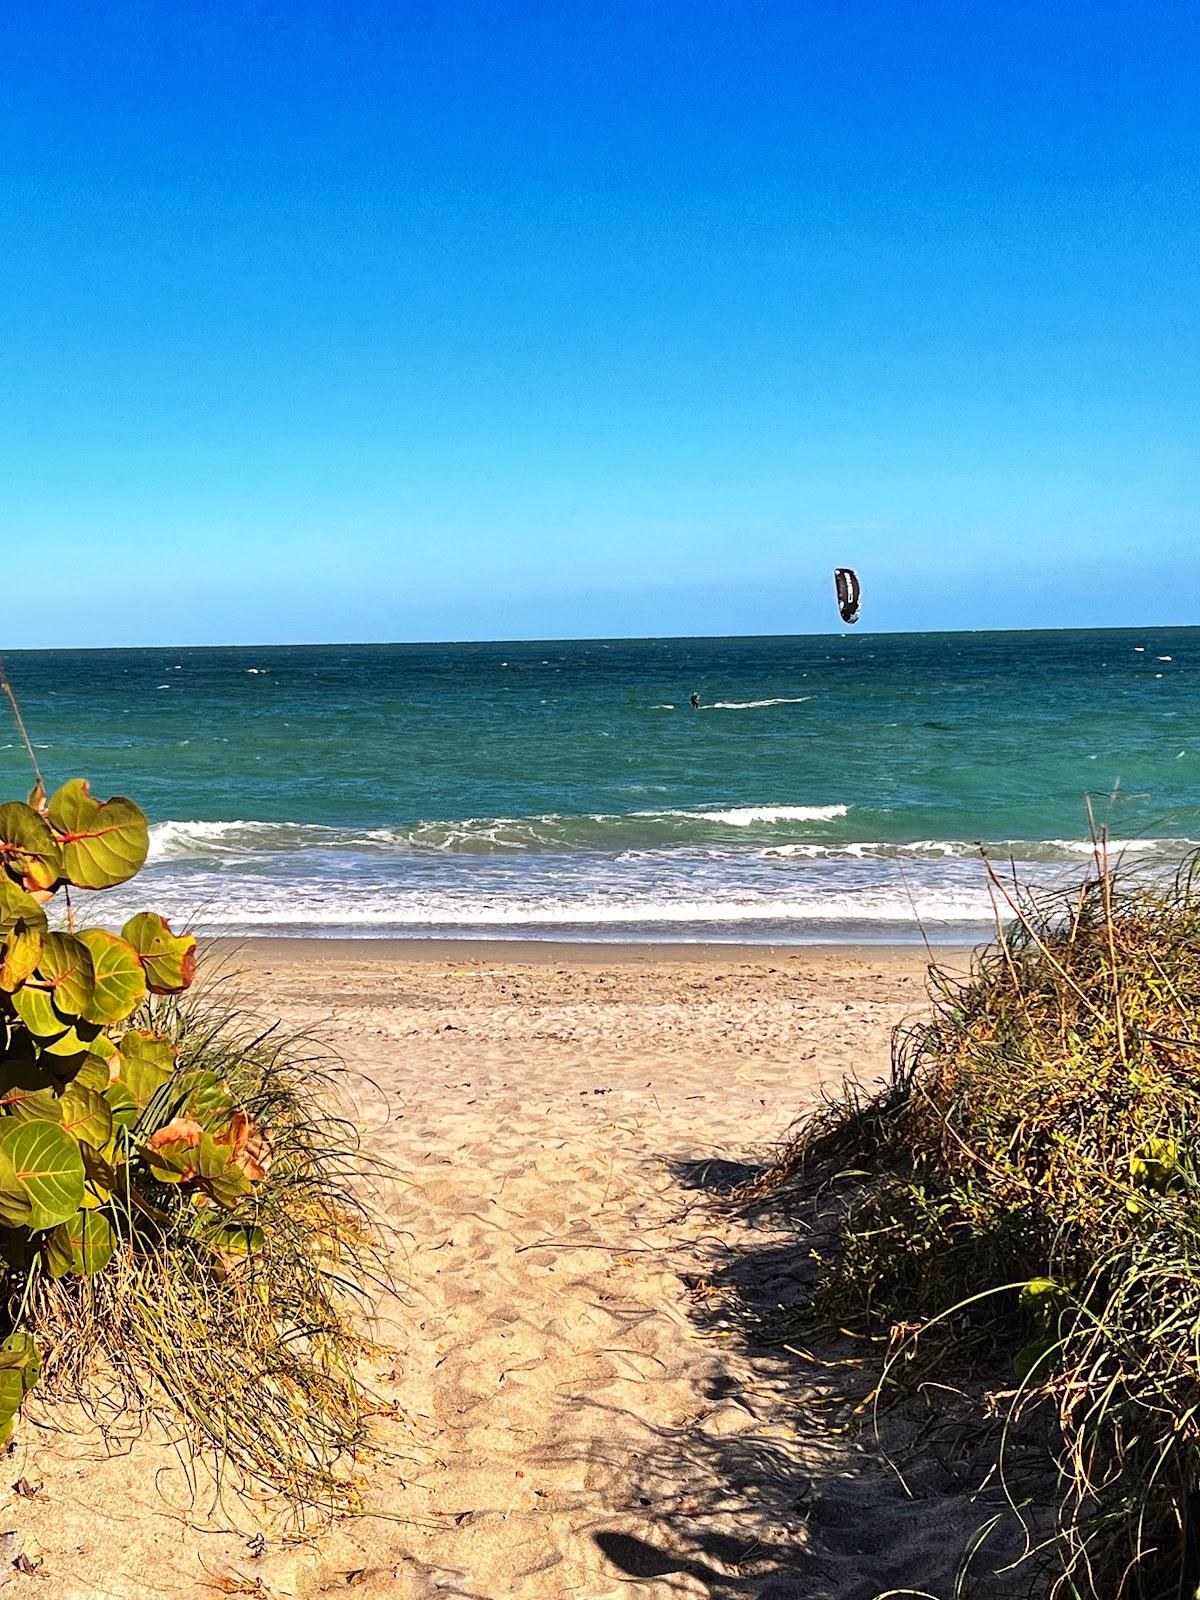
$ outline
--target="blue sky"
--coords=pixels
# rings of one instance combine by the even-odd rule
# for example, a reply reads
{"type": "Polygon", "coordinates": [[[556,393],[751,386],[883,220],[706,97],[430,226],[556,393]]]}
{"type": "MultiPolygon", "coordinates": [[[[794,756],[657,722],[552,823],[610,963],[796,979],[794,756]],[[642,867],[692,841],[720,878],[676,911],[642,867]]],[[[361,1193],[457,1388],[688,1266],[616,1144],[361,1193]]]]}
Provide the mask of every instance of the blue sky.
{"type": "Polygon", "coordinates": [[[866,589],[863,628],[1200,622],[1199,40],[1191,4],[657,3],[466,4],[156,3],[49,4],[4,14],[0,446],[10,570],[7,645],[815,631],[834,628],[830,567],[857,564],[866,589]]]}

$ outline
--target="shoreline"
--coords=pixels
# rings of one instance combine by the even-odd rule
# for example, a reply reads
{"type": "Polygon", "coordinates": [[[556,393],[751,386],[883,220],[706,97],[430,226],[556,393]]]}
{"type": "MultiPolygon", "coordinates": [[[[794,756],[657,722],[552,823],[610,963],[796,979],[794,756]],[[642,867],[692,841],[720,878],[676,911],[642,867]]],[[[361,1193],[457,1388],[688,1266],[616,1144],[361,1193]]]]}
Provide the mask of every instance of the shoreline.
{"type": "Polygon", "coordinates": [[[221,960],[245,956],[252,964],[289,962],[417,964],[444,963],[539,967],[626,966],[768,966],[784,962],[828,967],[840,964],[927,965],[932,961],[962,964],[977,946],[967,942],[924,947],[920,942],[868,943],[673,943],[381,937],[365,938],[255,935],[242,938],[223,936],[201,939],[201,951],[221,960]]]}

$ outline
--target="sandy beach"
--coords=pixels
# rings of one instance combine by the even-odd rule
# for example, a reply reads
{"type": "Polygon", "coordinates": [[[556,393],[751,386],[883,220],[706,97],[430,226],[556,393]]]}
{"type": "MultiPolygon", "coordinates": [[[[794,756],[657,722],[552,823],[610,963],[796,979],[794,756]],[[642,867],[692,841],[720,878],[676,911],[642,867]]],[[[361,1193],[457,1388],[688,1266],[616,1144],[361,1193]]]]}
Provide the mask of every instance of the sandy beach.
{"type": "Polygon", "coordinates": [[[61,1416],[42,1408],[21,1425],[4,1484],[6,1544],[39,1560],[38,1593],[89,1600],[154,1592],[177,1597],[232,1593],[285,1597],[342,1592],[401,1597],[614,1597],[638,1594],[853,1600],[952,1571],[955,1526],[973,1526],[973,1510],[939,1488],[936,1505],[909,1495],[860,1438],[813,1429],[796,1363],[750,1347],[721,1307],[734,1290],[761,1304],[787,1300],[798,1282],[795,1240],[721,1213],[711,1192],[766,1159],[796,1114],[848,1074],[869,1082],[884,1070],[894,1024],[922,1009],[925,959],[920,949],[642,949],[262,941],[220,955],[242,971],[259,1014],[316,1034],[366,1077],[359,1110],[370,1140],[394,1163],[400,1178],[383,1197],[404,1290],[380,1331],[397,1349],[371,1368],[384,1400],[381,1434],[398,1455],[366,1485],[372,1515],[343,1522],[309,1546],[255,1534],[247,1509],[192,1493],[172,1451],[145,1439],[111,1456],[95,1439],[52,1433],[61,1416]]]}

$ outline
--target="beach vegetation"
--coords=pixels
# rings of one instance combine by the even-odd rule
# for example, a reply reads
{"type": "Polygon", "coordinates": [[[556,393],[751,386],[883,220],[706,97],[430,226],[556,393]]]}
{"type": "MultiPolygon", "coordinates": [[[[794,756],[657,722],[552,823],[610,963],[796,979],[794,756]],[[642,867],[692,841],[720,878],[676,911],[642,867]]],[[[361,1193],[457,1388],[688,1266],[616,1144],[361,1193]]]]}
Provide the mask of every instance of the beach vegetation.
{"type": "Polygon", "coordinates": [[[1196,1595],[1200,1572],[1200,862],[1189,860],[1167,888],[1131,881],[1112,866],[1100,840],[1093,874],[1072,894],[1033,894],[991,875],[1006,922],[995,943],[976,952],[965,977],[931,970],[932,1015],[897,1032],[889,1080],[875,1092],[850,1084],[797,1127],[786,1151],[755,1192],[814,1207],[816,1282],[802,1320],[875,1340],[875,1408],[933,1378],[932,1394],[954,1373],[982,1384],[984,1412],[997,1418],[992,1482],[1004,1484],[1016,1516],[1022,1476],[1010,1457],[1033,1441],[1047,1463],[1046,1519],[1030,1514],[1023,1569],[1039,1590],[1057,1597],[1154,1600],[1196,1595]]]}
{"type": "Polygon", "coordinates": [[[121,1421],[171,1415],[178,1435],[248,1481],[279,1492],[299,1515],[355,1504],[354,1464],[367,1442],[358,1368],[364,1347],[359,1312],[382,1259],[362,1201],[363,1161],[352,1122],[331,1110],[329,1065],[301,1044],[255,1028],[220,988],[198,999],[192,992],[197,942],[152,911],[134,915],[116,932],[80,916],[83,899],[134,878],[148,856],[148,820],[127,798],[97,799],[79,778],[47,794],[40,781],[28,799],[0,804],[0,1245],[5,1275],[0,1350],[0,1443],[7,1437],[30,1390],[77,1399],[95,1415],[121,1421]]]}

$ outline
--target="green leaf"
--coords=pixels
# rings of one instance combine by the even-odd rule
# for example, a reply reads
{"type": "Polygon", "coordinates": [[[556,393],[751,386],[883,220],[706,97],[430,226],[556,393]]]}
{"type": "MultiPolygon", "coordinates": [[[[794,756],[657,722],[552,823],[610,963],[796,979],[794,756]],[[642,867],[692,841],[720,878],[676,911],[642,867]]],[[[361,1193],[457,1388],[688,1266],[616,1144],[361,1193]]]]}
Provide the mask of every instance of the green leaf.
{"type": "Polygon", "coordinates": [[[35,1090],[13,1090],[3,1095],[3,1104],[9,1116],[19,1121],[45,1120],[61,1124],[63,1119],[62,1100],[49,1087],[35,1090]]]}
{"type": "Polygon", "coordinates": [[[1019,1303],[1025,1309],[1040,1313],[1045,1313],[1061,1309],[1069,1300],[1070,1292],[1066,1285],[1047,1277],[1038,1277],[1030,1280],[1022,1286],[1019,1296],[1019,1303]]]}
{"type": "Polygon", "coordinates": [[[168,1087],[173,1095],[174,1115],[178,1117],[196,1117],[198,1122],[210,1122],[215,1117],[223,1117],[234,1108],[234,1097],[229,1092],[229,1086],[219,1072],[213,1072],[207,1067],[189,1067],[183,1072],[176,1072],[168,1087]]]}
{"type": "Polygon", "coordinates": [[[208,1069],[190,1068],[175,1072],[170,1080],[157,1093],[147,1109],[146,1127],[155,1128],[176,1117],[187,1116],[206,1124],[235,1110],[235,1103],[226,1084],[219,1074],[208,1069]]]}
{"type": "Polygon", "coordinates": [[[69,1273],[90,1277],[102,1270],[112,1257],[114,1246],[112,1229],[107,1217],[97,1210],[81,1210],[65,1222],[52,1229],[46,1236],[47,1265],[52,1278],[59,1278],[69,1273]]]}
{"type": "Polygon", "coordinates": [[[33,973],[41,953],[43,935],[38,930],[22,926],[12,929],[6,937],[0,957],[0,988],[11,993],[33,973]]]}
{"type": "Polygon", "coordinates": [[[94,968],[90,950],[82,940],[68,933],[49,932],[44,935],[42,951],[36,969],[37,982],[50,991],[55,1008],[61,1016],[69,1018],[81,1017],[88,1010],[94,994],[94,968]]]}
{"type": "Polygon", "coordinates": [[[137,952],[145,970],[149,989],[153,993],[164,994],[177,992],[187,988],[193,980],[196,960],[196,940],[193,934],[175,935],[164,918],[154,913],[142,913],[129,920],[122,930],[122,935],[137,952]]]}
{"type": "Polygon", "coordinates": [[[231,1209],[251,1190],[251,1182],[244,1170],[235,1162],[231,1145],[219,1143],[193,1119],[184,1118],[175,1120],[157,1133],[142,1148],[141,1153],[153,1176],[163,1183],[196,1183],[224,1208],[231,1209]]]}
{"type": "Polygon", "coordinates": [[[26,925],[42,932],[47,928],[47,918],[42,906],[37,900],[5,875],[0,874],[0,935],[7,936],[12,929],[19,925],[26,925]]]}
{"type": "Polygon", "coordinates": [[[104,1026],[122,1021],[132,1013],[146,996],[146,977],[137,954],[127,942],[116,935],[101,929],[84,929],[77,936],[87,945],[93,960],[94,986],[92,1000],[83,1015],[87,1021],[104,1026]]]}
{"type": "MultiPolygon", "coordinates": [[[[19,1181],[13,1161],[0,1143],[0,1225],[6,1228],[23,1228],[28,1227],[32,1210],[32,1200],[24,1185],[19,1181]]],[[[11,1126],[18,1126],[14,1121],[11,1126]]]]}
{"type": "Polygon", "coordinates": [[[43,817],[29,805],[19,801],[0,803],[0,863],[10,878],[27,890],[34,891],[52,890],[62,877],[62,848],[56,835],[43,817]]]}
{"type": "Polygon", "coordinates": [[[40,904],[5,874],[0,873],[0,936],[4,942],[3,954],[0,958],[0,986],[11,992],[27,979],[35,968],[41,951],[42,939],[47,927],[47,918],[40,904]]]}
{"type": "Polygon", "coordinates": [[[140,1115],[140,1109],[125,1084],[118,1079],[103,1090],[103,1097],[109,1105],[115,1127],[131,1129],[137,1125],[140,1115]]]}
{"type": "Polygon", "coordinates": [[[91,795],[86,779],[70,779],[48,800],[47,817],[58,836],[62,851],[63,877],[80,888],[99,889],[115,886],[134,876],[146,861],[149,840],[147,820],[139,808],[123,796],[101,803],[91,795]]]}
{"type": "Polygon", "coordinates": [[[41,1044],[48,1040],[60,1037],[68,1031],[70,1023],[59,1015],[53,1005],[49,991],[27,982],[10,996],[11,1002],[18,1016],[28,1030],[41,1044]]]}
{"type": "Polygon", "coordinates": [[[40,1357],[32,1336],[23,1330],[10,1335],[0,1343],[0,1417],[11,1419],[19,1409],[22,1402],[35,1385],[40,1374],[40,1357]]]}
{"type": "Polygon", "coordinates": [[[97,1025],[78,1020],[65,1033],[54,1039],[42,1041],[41,1046],[45,1057],[55,1058],[49,1065],[63,1076],[68,1076],[72,1069],[72,1062],[63,1058],[78,1058],[80,1064],[101,1033],[97,1025]]]}
{"type": "Polygon", "coordinates": [[[251,1254],[261,1250],[265,1242],[265,1236],[262,1228],[255,1224],[227,1220],[218,1217],[211,1223],[206,1222],[201,1229],[201,1236],[205,1242],[224,1253],[251,1254]]]}
{"type": "Polygon", "coordinates": [[[59,1102],[64,1130],[72,1137],[98,1150],[103,1149],[111,1137],[113,1128],[113,1111],[102,1094],[80,1085],[76,1079],[66,1087],[59,1102]]]}
{"type": "Polygon", "coordinates": [[[73,1082],[102,1094],[109,1085],[110,1075],[108,1060],[96,1052],[95,1041],[80,1065],[73,1082]]]}
{"type": "MultiPolygon", "coordinates": [[[[23,1109],[26,1102],[32,1100],[35,1106],[45,1104],[43,1097],[48,1097],[58,1108],[58,1099],[53,1095],[54,1083],[49,1074],[35,1060],[10,1057],[0,1063],[0,1104],[11,1116],[38,1115],[37,1110],[27,1114],[23,1109]]],[[[55,1118],[61,1121],[61,1112],[55,1111],[55,1118]]]]}
{"type": "Polygon", "coordinates": [[[83,1200],[84,1168],[78,1143],[57,1124],[42,1120],[22,1122],[4,1118],[12,1124],[0,1129],[0,1150],[10,1161],[17,1181],[28,1197],[30,1204],[28,1225],[36,1231],[52,1227],[75,1213],[83,1200]]]}
{"type": "Polygon", "coordinates": [[[251,1181],[241,1166],[235,1164],[230,1146],[217,1143],[207,1131],[202,1137],[197,1155],[198,1180],[207,1193],[222,1206],[230,1210],[234,1209],[240,1199],[252,1191],[251,1181]]]}
{"type": "Polygon", "coordinates": [[[1140,1150],[1130,1156],[1130,1177],[1135,1186],[1163,1193],[1179,1178],[1179,1144],[1174,1138],[1151,1137],[1140,1150]]]}
{"type": "Polygon", "coordinates": [[[130,1030],[123,1037],[119,1046],[120,1066],[119,1076],[136,1105],[141,1108],[147,1105],[158,1090],[172,1078],[175,1062],[175,1050],[169,1041],[159,1036],[140,1030],[130,1030]]]}
{"type": "Polygon", "coordinates": [[[193,1178],[198,1173],[198,1150],[204,1131],[199,1123],[189,1118],[175,1118],[152,1133],[142,1145],[141,1154],[152,1174],[160,1182],[175,1183],[193,1178]]]}

